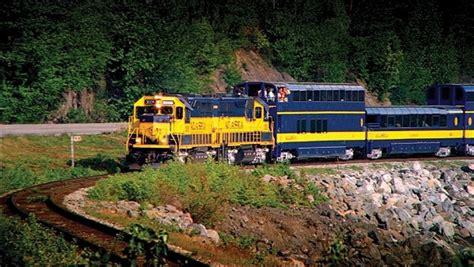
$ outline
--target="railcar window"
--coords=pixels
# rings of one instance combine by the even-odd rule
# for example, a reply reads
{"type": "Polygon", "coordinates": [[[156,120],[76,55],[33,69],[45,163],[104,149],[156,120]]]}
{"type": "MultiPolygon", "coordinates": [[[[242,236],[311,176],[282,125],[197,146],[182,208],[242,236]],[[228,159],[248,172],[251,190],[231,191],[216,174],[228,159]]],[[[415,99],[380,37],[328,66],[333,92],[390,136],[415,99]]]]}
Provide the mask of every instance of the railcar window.
{"type": "Polygon", "coordinates": [[[474,102],[474,92],[471,92],[467,93],[467,101],[470,102],[474,102]]]}
{"type": "Polygon", "coordinates": [[[430,87],[428,90],[428,99],[430,100],[434,100],[435,98],[435,92],[436,92],[434,87],[430,87]]]}
{"type": "Polygon", "coordinates": [[[137,107],[137,111],[136,112],[137,116],[146,115],[154,115],[158,114],[158,109],[152,106],[148,106],[144,107],[137,107]]]}
{"type": "Polygon", "coordinates": [[[410,115],[403,115],[403,127],[410,127],[410,115]]]}
{"type": "Polygon", "coordinates": [[[417,115],[413,114],[411,115],[410,116],[410,127],[417,127],[417,115]]]}
{"type": "Polygon", "coordinates": [[[255,117],[258,119],[262,118],[262,109],[261,107],[257,107],[255,110],[255,117]]]}
{"type": "Polygon", "coordinates": [[[439,127],[440,125],[440,116],[438,115],[433,115],[433,121],[432,125],[435,127],[439,127]]]}
{"type": "Polygon", "coordinates": [[[181,107],[177,107],[176,110],[176,118],[178,119],[182,119],[183,117],[183,108],[181,107]]]}
{"type": "Polygon", "coordinates": [[[327,101],[327,91],[326,90],[322,90],[321,93],[321,101],[327,101]]]}
{"type": "Polygon", "coordinates": [[[307,101],[307,95],[306,91],[301,91],[300,94],[300,101],[307,101]]]}
{"type": "Polygon", "coordinates": [[[297,133],[305,133],[306,131],[306,120],[297,120],[297,133]]]}
{"type": "Polygon", "coordinates": [[[293,94],[293,101],[300,101],[300,91],[294,91],[293,94]]]}
{"type": "Polygon", "coordinates": [[[446,127],[447,125],[447,115],[441,115],[440,118],[440,126],[442,127],[446,127]]]}
{"type": "Polygon", "coordinates": [[[322,130],[323,132],[327,132],[328,130],[328,123],[327,119],[323,119],[325,120],[322,120],[322,130]]]}
{"type": "Polygon", "coordinates": [[[313,91],[311,90],[310,90],[306,92],[307,94],[307,100],[310,101],[314,101],[313,95],[313,91]]]}
{"type": "Polygon", "coordinates": [[[337,91],[334,91],[334,101],[340,101],[340,93],[339,95],[340,91],[339,90],[335,90],[337,91]]]}
{"type": "Polygon", "coordinates": [[[377,115],[368,115],[367,118],[367,123],[369,124],[373,123],[377,123],[377,115]]]}
{"type": "Polygon", "coordinates": [[[365,101],[364,97],[365,99],[365,95],[364,91],[359,91],[359,96],[358,101],[364,102],[365,101]]]}
{"type": "Polygon", "coordinates": [[[310,123],[310,131],[311,133],[315,133],[316,131],[316,120],[311,120],[310,123]]]}
{"type": "Polygon", "coordinates": [[[395,117],[393,116],[388,116],[388,127],[394,127],[395,123],[395,117]]]}
{"type": "Polygon", "coordinates": [[[424,127],[425,115],[418,115],[417,126],[420,127],[424,127]]]}
{"type": "Polygon", "coordinates": [[[343,90],[338,91],[340,92],[340,100],[343,101],[345,100],[345,91],[343,90]]]}
{"type": "Polygon", "coordinates": [[[322,120],[317,120],[316,123],[316,129],[317,133],[321,133],[322,131],[322,120]]]}
{"type": "Polygon", "coordinates": [[[352,96],[352,101],[358,101],[358,91],[353,91],[351,92],[352,96]]]}
{"type": "Polygon", "coordinates": [[[387,117],[386,115],[382,115],[381,118],[381,126],[383,127],[387,127],[387,117]]]}
{"type": "Polygon", "coordinates": [[[327,97],[328,101],[334,101],[334,97],[333,92],[332,90],[328,90],[327,93],[327,97]]]}
{"type": "Polygon", "coordinates": [[[352,98],[351,91],[345,91],[345,101],[352,101],[352,98]]]}
{"type": "Polygon", "coordinates": [[[425,122],[427,126],[427,127],[431,127],[433,124],[432,125],[433,116],[431,115],[426,115],[425,120],[426,118],[425,122]]]}
{"type": "Polygon", "coordinates": [[[168,115],[173,114],[173,108],[168,106],[165,106],[161,108],[161,113],[164,114],[168,115]]]}
{"type": "Polygon", "coordinates": [[[314,101],[320,101],[320,91],[316,90],[315,92],[314,90],[314,101]]]}
{"type": "Polygon", "coordinates": [[[464,92],[462,88],[457,87],[455,92],[456,92],[455,100],[456,99],[458,101],[462,101],[464,98],[464,92]]]}
{"type": "Polygon", "coordinates": [[[395,127],[402,127],[402,115],[397,115],[395,118],[395,127]]]}
{"type": "Polygon", "coordinates": [[[450,96],[450,88],[448,87],[443,87],[441,90],[441,96],[443,100],[448,100],[450,96]]]}

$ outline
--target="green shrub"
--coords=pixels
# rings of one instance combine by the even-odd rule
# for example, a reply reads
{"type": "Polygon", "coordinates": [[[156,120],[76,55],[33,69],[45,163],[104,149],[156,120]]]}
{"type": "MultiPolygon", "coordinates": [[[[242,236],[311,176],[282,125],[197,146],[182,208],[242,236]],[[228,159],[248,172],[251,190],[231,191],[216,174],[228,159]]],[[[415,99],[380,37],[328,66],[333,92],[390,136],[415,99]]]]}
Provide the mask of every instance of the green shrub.
{"type": "Polygon", "coordinates": [[[254,207],[268,207],[285,208],[290,205],[298,205],[311,207],[326,200],[314,183],[310,183],[299,177],[286,164],[259,167],[251,173],[242,170],[238,167],[218,162],[208,162],[204,164],[184,164],[173,162],[163,166],[158,170],[147,168],[141,172],[116,175],[111,178],[99,181],[96,186],[89,191],[89,198],[100,200],[130,200],[155,204],[162,204],[177,199],[182,203],[184,209],[192,214],[196,221],[210,226],[220,218],[221,213],[228,204],[241,205],[246,205],[254,207]],[[264,182],[262,176],[267,173],[277,176],[287,176],[292,178],[293,182],[286,188],[276,184],[264,182]],[[308,193],[314,196],[315,201],[311,204],[307,198],[308,193]]]}
{"type": "Polygon", "coordinates": [[[0,266],[61,266],[78,264],[82,260],[76,250],[76,246],[65,241],[63,237],[57,235],[51,230],[44,227],[37,222],[34,217],[30,217],[26,223],[22,223],[19,219],[13,218],[7,218],[0,214],[0,266]]]}
{"type": "Polygon", "coordinates": [[[153,229],[139,224],[133,224],[128,226],[126,230],[131,236],[130,240],[128,240],[128,246],[125,251],[128,257],[132,262],[132,266],[136,266],[136,260],[139,256],[143,256],[145,260],[148,264],[148,266],[162,266],[166,263],[165,258],[167,254],[167,246],[168,234],[163,230],[158,233],[153,229]]]}

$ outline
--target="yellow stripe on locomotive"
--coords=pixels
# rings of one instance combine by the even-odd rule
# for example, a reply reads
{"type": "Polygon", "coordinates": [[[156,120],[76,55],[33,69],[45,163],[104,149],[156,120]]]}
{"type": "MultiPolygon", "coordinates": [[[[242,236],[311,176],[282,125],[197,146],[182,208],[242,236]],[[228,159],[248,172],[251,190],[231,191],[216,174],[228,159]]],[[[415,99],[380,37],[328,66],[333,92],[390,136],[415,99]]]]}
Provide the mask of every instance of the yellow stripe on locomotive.
{"type": "Polygon", "coordinates": [[[144,96],[134,104],[133,116],[129,117],[129,124],[127,148],[129,152],[129,160],[143,164],[163,161],[175,156],[184,161],[188,159],[204,159],[214,155],[231,162],[254,163],[260,163],[266,160],[268,151],[272,148],[274,142],[270,123],[268,119],[268,106],[261,100],[254,98],[214,98],[194,97],[186,99],[180,96],[144,96]]]}

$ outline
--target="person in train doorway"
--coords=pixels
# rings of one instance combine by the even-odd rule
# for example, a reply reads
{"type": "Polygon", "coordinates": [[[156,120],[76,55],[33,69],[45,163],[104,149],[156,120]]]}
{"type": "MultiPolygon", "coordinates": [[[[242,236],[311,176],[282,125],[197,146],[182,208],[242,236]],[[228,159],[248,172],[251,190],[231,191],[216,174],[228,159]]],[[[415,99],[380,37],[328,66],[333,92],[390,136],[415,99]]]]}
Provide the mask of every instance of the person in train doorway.
{"type": "Polygon", "coordinates": [[[267,94],[269,103],[270,102],[274,102],[275,100],[275,96],[274,89],[272,88],[267,88],[267,94]]]}
{"type": "Polygon", "coordinates": [[[266,100],[267,98],[267,90],[265,89],[259,89],[258,92],[258,96],[261,98],[266,100]]]}
{"type": "Polygon", "coordinates": [[[290,93],[289,89],[285,87],[280,87],[278,93],[278,101],[281,102],[288,102],[288,96],[290,93]]]}

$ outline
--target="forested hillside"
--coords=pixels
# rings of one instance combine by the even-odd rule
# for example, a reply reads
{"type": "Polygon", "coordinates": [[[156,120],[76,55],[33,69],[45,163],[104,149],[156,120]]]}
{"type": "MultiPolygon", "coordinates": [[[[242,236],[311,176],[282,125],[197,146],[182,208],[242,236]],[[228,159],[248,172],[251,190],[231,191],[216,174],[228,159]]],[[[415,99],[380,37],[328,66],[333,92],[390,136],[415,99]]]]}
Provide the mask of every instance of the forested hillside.
{"type": "Polygon", "coordinates": [[[389,97],[393,103],[422,103],[424,87],[436,82],[471,82],[474,75],[473,1],[467,0],[420,1],[400,0],[373,1],[365,0],[322,0],[206,1],[202,0],[170,1],[101,1],[58,0],[54,1],[3,1],[0,5],[0,48],[0,122],[9,123],[56,121],[60,122],[115,121],[126,119],[134,101],[142,95],[165,88],[175,92],[207,92],[217,69],[227,84],[237,83],[247,66],[238,66],[234,51],[240,49],[251,50],[265,57],[270,64],[300,81],[343,82],[363,82],[381,98],[389,97]]]}

